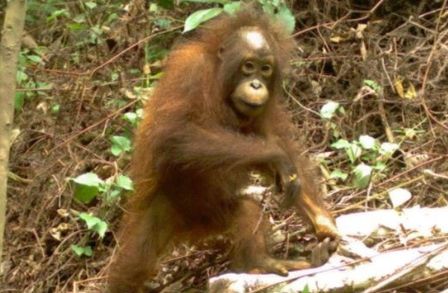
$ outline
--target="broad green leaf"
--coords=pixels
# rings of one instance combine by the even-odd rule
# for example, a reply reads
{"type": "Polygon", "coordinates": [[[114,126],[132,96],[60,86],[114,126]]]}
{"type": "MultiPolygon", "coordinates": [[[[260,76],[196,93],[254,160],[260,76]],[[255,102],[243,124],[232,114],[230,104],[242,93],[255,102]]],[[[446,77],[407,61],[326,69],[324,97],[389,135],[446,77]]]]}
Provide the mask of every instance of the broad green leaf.
{"type": "Polygon", "coordinates": [[[157,26],[163,29],[167,29],[171,27],[172,21],[170,19],[164,18],[158,18],[160,19],[155,19],[154,22],[157,26]]]}
{"type": "Polygon", "coordinates": [[[353,171],[354,176],[353,183],[355,187],[359,188],[363,188],[367,187],[370,181],[372,172],[372,167],[363,163],[362,163],[355,167],[353,171]]]}
{"type": "Polygon", "coordinates": [[[99,192],[103,190],[104,184],[105,184],[103,180],[99,178],[97,174],[93,173],[85,173],[72,179],[75,184],[75,190],[74,197],[83,203],[87,204],[91,202],[99,193],[99,192]]]}
{"type": "Polygon", "coordinates": [[[97,4],[95,2],[89,1],[84,3],[86,6],[87,7],[90,9],[93,9],[97,7],[97,4]]]}
{"type": "Polygon", "coordinates": [[[108,227],[107,223],[99,218],[87,213],[80,213],[78,217],[83,220],[86,224],[88,229],[95,232],[102,238],[103,238],[106,232],[108,227]]]}
{"type": "Polygon", "coordinates": [[[115,190],[111,190],[111,191],[108,196],[109,196],[110,199],[113,199],[119,197],[121,195],[122,191],[121,189],[113,189],[115,190]]]}
{"type": "Polygon", "coordinates": [[[342,179],[340,180],[344,181],[347,179],[348,175],[348,174],[339,169],[335,169],[337,170],[332,171],[330,175],[330,178],[333,179],[342,179]]]}
{"type": "MultiPolygon", "coordinates": [[[[73,18],[72,19],[74,22],[80,25],[84,24],[83,28],[84,27],[85,28],[88,26],[85,26],[86,19],[86,15],[84,14],[79,14],[77,15],[73,18]]],[[[76,28],[75,26],[74,28],[76,28]]]]}
{"type": "Polygon", "coordinates": [[[373,169],[374,169],[379,172],[381,172],[385,170],[386,170],[387,166],[384,162],[378,161],[377,161],[373,167],[373,169]]]}
{"type": "Polygon", "coordinates": [[[76,185],[74,194],[74,198],[85,204],[87,204],[91,202],[99,194],[99,190],[97,187],[81,185],[76,185]]]}
{"type": "Polygon", "coordinates": [[[37,89],[38,88],[46,89],[48,90],[53,88],[53,84],[45,82],[39,82],[39,81],[35,83],[37,89]]]}
{"type": "Polygon", "coordinates": [[[386,143],[382,143],[379,150],[380,154],[388,156],[391,156],[395,151],[399,149],[399,145],[398,144],[385,142],[386,143]]]}
{"type": "Polygon", "coordinates": [[[121,136],[112,136],[111,139],[112,144],[111,149],[112,154],[116,156],[118,156],[124,152],[129,152],[131,149],[131,142],[127,137],[121,136]]]}
{"type": "Polygon", "coordinates": [[[104,184],[104,181],[98,177],[98,175],[94,173],[90,172],[91,173],[85,173],[73,179],[74,182],[81,185],[90,186],[100,188],[100,186],[104,184]]]}
{"type": "Polygon", "coordinates": [[[76,31],[80,31],[87,30],[88,28],[88,26],[84,24],[78,23],[70,23],[72,24],[67,24],[67,28],[71,31],[75,32],[76,31]]]}
{"type": "Polygon", "coordinates": [[[142,114],[136,111],[137,112],[135,112],[128,112],[123,115],[123,119],[128,122],[133,126],[137,126],[137,124],[141,119],[143,117],[139,116],[142,114]]]}
{"type": "Polygon", "coordinates": [[[275,16],[279,21],[283,23],[285,27],[288,34],[292,34],[294,32],[296,21],[295,23],[295,18],[293,14],[289,8],[285,5],[281,5],[278,9],[278,11],[276,15],[275,16]]]}
{"type": "Polygon", "coordinates": [[[364,149],[366,150],[370,150],[375,148],[376,144],[376,142],[374,138],[368,135],[361,135],[359,138],[359,142],[364,149]]]}
{"type": "Polygon", "coordinates": [[[307,283],[302,290],[302,291],[299,292],[301,293],[310,293],[311,292],[307,283]]]}
{"type": "Polygon", "coordinates": [[[103,30],[100,26],[96,25],[94,26],[93,26],[89,29],[97,36],[99,36],[103,34],[103,30]]]}
{"type": "Polygon", "coordinates": [[[40,56],[36,55],[27,55],[27,59],[28,59],[32,62],[38,64],[42,64],[43,62],[42,63],[42,58],[40,56]]]}
{"type": "Polygon", "coordinates": [[[56,114],[60,112],[60,104],[54,104],[52,105],[51,106],[51,112],[52,114],[56,114]]]}
{"type": "Polygon", "coordinates": [[[112,82],[113,81],[117,81],[119,77],[119,73],[115,72],[112,72],[110,76],[112,82]]]}
{"type": "Polygon", "coordinates": [[[66,9],[61,9],[53,12],[47,19],[49,21],[53,20],[61,16],[68,17],[70,17],[70,14],[68,10],[66,9]]]}
{"type": "Polygon", "coordinates": [[[210,4],[214,3],[221,4],[225,4],[231,2],[231,0],[183,0],[180,2],[184,2],[201,3],[206,3],[210,4]]]}
{"type": "Polygon", "coordinates": [[[93,254],[92,250],[90,246],[81,246],[74,244],[70,246],[72,250],[78,257],[84,256],[88,256],[89,257],[93,255],[93,254]]]}
{"type": "Polygon", "coordinates": [[[339,140],[335,142],[330,146],[336,149],[346,149],[350,147],[351,145],[351,143],[344,139],[339,139],[339,140]]]}
{"type": "Polygon", "coordinates": [[[235,14],[241,7],[241,3],[239,2],[232,2],[224,5],[223,10],[227,13],[231,15],[235,14]]]}
{"type": "Polygon", "coordinates": [[[157,0],[156,2],[162,7],[166,9],[172,9],[174,6],[173,0],[157,0]]]}
{"type": "Polygon", "coordinates": [[[332,101],[328,101],[325,105],[323,105],[320,111],[320,114],[323,119],[325,119],[330,120],[334,115],[337,109],[339,108],[340,104],[337,102],[332,101]]]}
{"type": "Polygon", "coordinates": [[[133,189],[133,183],[131,179],[127,176],[121,175],[119,175],[116,181],[116,185],[123,189],[130,191],[134,190],[133,189]]]}
{"type": "Polygon", "coordinates": [[[345,149],[348,156],[351,162],[353,163],[360,157],[362,153],[362,149],[355,143],[351,143],[349,147],[345,149]]]}
{"type": "Polygon", "coordinates": [[[25,72],[21,70],[17,70],[16,75],[16,80],[18,84],[20,84],[27,80],[28,80],[28,76],[25,72]]]}
{"type": "Polygon", "coordinates": [[[159,9],[159,5],[155,3],[150,3],[149,6],[149,10],[147,11],[154,13],[158,13],[159,9]]]}
{"type": "Polygon", "coordinates": [[[200,24],[205,22],[215,17],[220,14],[223,10],[222,8],[211,8],[209,9],[199,10],[195,12],[189,16],[188,17],[185,22],[184,29],[184,33],[192,30],[199,26],[200,24]]]}
{"type": "Polygon", "coordinates": [[[105,24],[109,24],[114,21],[118,19],[119,19],[119,17],[117,13],[110,13],[108,16],[106,22],[105,20],[105,24]]]}
{"type": "Polygon", "coordinates": [[[23,107],[25,99],[25,92],[20,92],[16,91],[15,96],[15,105],[14,103],[15,110],[21,110],[23,107]]]}

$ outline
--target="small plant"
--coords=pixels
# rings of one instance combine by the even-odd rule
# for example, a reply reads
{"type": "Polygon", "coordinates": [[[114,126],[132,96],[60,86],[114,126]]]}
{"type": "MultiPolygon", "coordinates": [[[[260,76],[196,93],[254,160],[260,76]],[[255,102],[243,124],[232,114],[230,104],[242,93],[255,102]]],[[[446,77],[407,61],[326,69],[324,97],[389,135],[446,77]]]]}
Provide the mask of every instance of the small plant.
{"type": "Polygon", "coordinates": [[[91,201],[97,197],[97,195],[103,192],[107,189],[106,184],[103,180],[99,178],[97,174],[89,172],[91,173],[86,173],[82,174],[77,177],[72,179],[75,184],[75,189],[74,198],[79,201],[85,204],[89,204],[91,201]]]}
{"type": "Polygon", "coordinates": [[[87,226],[87,229],[95,233],[101,238],[103,238],[108,228],[108,226],[106,222],[97,217],[87,213],[81,213],[78,215],[79,219],[83,220],[87,226]]]}
{"type": "Polygon", "coordinates": [[[76,244],[72,244],[71,246],[71,250],[79,257],[85,256],[87,257],[91,257],[93,254],[92,248],[89,246],[81,246],[76,244]]]}
{"type": "Polygon", "coordinates": [[[383,90],[382,86],[377,83],[376,81],[372,80],[367,80],[367,79],[363,81],[364,85],[368,87],[373,90],[376,94],[381,94],[383,90]]]}
{"type": "MultiPolygon", "coordinates": [[[[184,0],[181,2],[190,2],[214,4],[220,5],[217,7],[199,10],[187,17],[184,27],[184,33],[193,30],[201,24],[219,15],[224,12],[232,14],[239,10],[243,1],[217,0],[184,0]]],[[[284,1],[278,0],[258,0],[265,12],[271,15],[275,19],[284,24],[288,32],[293,33],[295,26],[295,18],[291,11],[286,5],[284,1]]]]}
{"type": "MultiPolygon", "coordinates": [[[[386,170],[387,165],[386,164],[395,151],[399,150],[399,145],[387,142],[381,143],[372,137],[367,135],[361,135],[358,140],[355,140],[350,142],[344,139],[339,139],[330,146],[338,150],[344,150],[352,166],[353,181],[353,185],[358,188],[365,188],[369,183],[372,175],[372,171],[382,172],[386,170]]],[[[344,174],[339,171],[337,171],[339,175],[344,174]]],[[[346,176],[337,176],[341,179],[346,176]]]]}
{"type": "Polygon", "coordinates": [[[143,109],[138,109],[134,112],[126,112],[123,116],[123,120],[127,121],[131,126],[135,128],[141,120],[143,117],[143,109]]]}
{"type": "MultiPolygon", "coordinates": [[[[350,177],[352,178],[352,185],[357,188],[364,188],[368,186],[372,178],[374,171],[380,173],[386,171],[387,166],[386,164],[395,151],[399,149],[399,144],[385,142],[381,143],[376,139],[368,135],[361,135],[357,140],[349,141],[339,137],[339,132],[336,124],[331,120],[339,113],[345,113],[339,103],[333,101],[329,101],[321,108],[320,113],[321,117],[325,120],[327,124],[333,131],[333,137],[340,138],[331,144],[331,147],[339,151],[344,151],[347,158],[350,164],[350,172],[345,172],[340,169],[333,170],[330,174],[330,178],[338,180],[345,181],[350,177]]],[[[373,82],[368,84],[376,89],[374,90],[382,90],[373,82]]]]}
{"type": "Polygon", "coordinates": [[[329,101],[323,105],[319,113],[321,117],[324,121],[325,123],[325,127],[330,130],[333,136],[333,137],[338,138],[340,137],[341,133],[337,124],[333,122],[333,118],[338,116],[339,115],[343,115],[345,114],[345,110],[338,102],[332,101],[331,100],[329,101]]]}
{"type": "Polygon", "coordinates": [[[36,49],[36,52],[32,52],[27,49],[23,49],[19,54],[19,61],[18,68],[16,76],[16,80],[20,90],[16,91],[15,100],[15,110],[21,110],[26,100],[26,99],[30,99],[38,95],[46,95],[46,91],[52,88],[52,86],[50,83],[42,82],[37,81],[30,77],[26,72],[26,68],[29,66],[35,66],[44,64],[43,60],[39,55],[39,49],[36,49]]]}
{"type": "Polygon", "coordinates": [[[97,174],[91,172],[82,174],[75,178],[72,178],[72,180],[75,184],[74,198],[80,202],[85,204],[89,204],[91,202],[99,196],[101,196],[107,203],[111,200],[117,199],[125,191],[132,191],[133,187],[132,180],[127,176],[120,174],[105,181],[99,178],[97,174]]]}
{"type": "Polygon", "coordinates": [[[112,136],[111,139],[112,146],[111,147],[111,153],[115,156],[119,156],[123,153],[130,152],[131,150],[131,143],[130,139],[124,136],[112,136]]]}
{"type": "MultiPolygon", "coordinates": [[[[87,227],[88,231],[92,232],[98,235],[102,239],[105,235],[108,229],[108,224],[101,219],[89,213],[79,213],[78,218],[84,222],[87,227]]],[[[91,246],[87,245],[87,246],[76,244],[72,244],[71,249],[76,256],[81,257],[83,256],[90,257],[94,254],[91,246]]]]}

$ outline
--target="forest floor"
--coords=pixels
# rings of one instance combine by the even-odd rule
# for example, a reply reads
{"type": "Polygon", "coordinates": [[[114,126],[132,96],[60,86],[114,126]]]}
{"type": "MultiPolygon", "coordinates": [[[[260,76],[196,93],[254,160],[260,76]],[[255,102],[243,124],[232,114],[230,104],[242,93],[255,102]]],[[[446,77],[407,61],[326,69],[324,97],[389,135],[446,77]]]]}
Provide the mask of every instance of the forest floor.
{"type": "MultiPolygon", "coordinates": [[[[5,252],[1,266],[0,292],[99,292],[104,284],[106,271],[115,246],[115,235],[122,210],[121,205],[109,206],[98,198],[87,205],[73,200],[73,183],[70,179],[87,172],[94,172],[105,180],[128,170],[129,154],[114,156],[110,151],[112,135],[130,133],[129,123],[123,119],[123,114],[141,108],[142,100],[150,91],[163,63],[163,58],[176,37],[181,34],[182,20],[199,6],[184,6],[168,10],[144,7],[146,1],[131,1],[126,7],[118,4],[87,9],[73,2],[56,7],[66,12],[58,14],[30,5],[24,41],[21,69],[26,75],[18,89],[24,98],[23,106],[16,111],[15,126],[10,162],[5,252]],[[108,230],[103,239],[92,233],[78,217],[79,212],[88,212],[103,218],[108,224],[108,230]],[[73,244],[92,247],[93,255],[80,257],[73,252],[73,244]],[[82,16],[90,30],[77,29],[76,17],[82,16]],[[35,62],[26,56],[39,55],[42,60],[35,62]],[[114,13],[116,17],[107,27],[104,23],[114,13]]],[[[388,191],[399,187],[408,190],[412,196],[401,207],[424,206],[431,207],[446,206],[448,201],[448,9],[446,1],[305,1],[292,1],[297,22],[295,35],[298,56],[293,62],[293,71],[286,87],[288,101],[298,127],[306,139],[311,154],[320,164],[327,194],[326,201],[334,215],[381,208],[393,208],[388,191]],[[399,149],[388,154],[377,149],[368,150],[360,139],[364,134],[372,137],[385,147],[397,145],[399,149]],[[374,168],[366,187],[359,188],[355,169],[361,162],[374,168]],[[323,119],[321,109],[329,101],[337,102],[338,108],[331,118],[323,119]],[[344,148],[331,145],[343,138],[349,143],[344,148]]],[[[227,246],[226,241],[220,240],[211,246],[179,248],[163,262],[161,273],[151,285],[155,290],[200,292],[204,290],[207,278],[227,271],[226,252],[218,246],[227,246]]],[[[283,214],[272,216],[273,221],[283,226],[284,241],[274,249],[277,253],[306,252],[315,239],[295,218],[283,214]]],[[[397,292],[436,292],[448,287],[448,271],[444,276],[430,277],[423,282],[412,282],[397,292]]],[[[391,246],[400,246],[398,239],[389,239],[391,246]]]]}

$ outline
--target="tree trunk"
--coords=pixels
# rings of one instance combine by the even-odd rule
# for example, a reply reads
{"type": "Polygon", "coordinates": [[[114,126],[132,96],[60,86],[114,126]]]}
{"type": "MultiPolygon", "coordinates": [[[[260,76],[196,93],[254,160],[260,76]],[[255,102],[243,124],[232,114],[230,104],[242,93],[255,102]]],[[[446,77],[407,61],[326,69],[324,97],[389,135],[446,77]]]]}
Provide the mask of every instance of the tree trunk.
{"type": "Polygon", "coordinates": [[[7,183],[8,165],[10,142],[10,132],[13,121],[14,107],[14,101],[16,86],[16,77],[18,53],[20,48],[22,34],[24,25],[26,9],[26,0],[9,0],[7,4],[5,11],[3,28],[1,36],[0,51],[0,264],[1,262],[3,247],[3,239],[6,216],[6,203],[7,183]]]}

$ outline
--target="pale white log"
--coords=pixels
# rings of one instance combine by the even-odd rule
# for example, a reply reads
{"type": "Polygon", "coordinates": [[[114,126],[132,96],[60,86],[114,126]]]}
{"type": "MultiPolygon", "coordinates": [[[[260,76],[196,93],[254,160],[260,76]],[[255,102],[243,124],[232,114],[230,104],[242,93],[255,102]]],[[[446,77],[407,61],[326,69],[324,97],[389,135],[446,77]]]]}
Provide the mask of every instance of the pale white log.
{"type": "Polygon", "coordinates": [[[391,283],[398,284],[433,273],[448,269],[448,253],[446,243],[430,244],[420,247],[390,251],[380,253],[373,249],[366,247],[360,239],[385,230],[399,236],[404,243],[416,237],[426,237],[429,241],[431,236],[448,234],[448,222],[446,218],[448,214],[448,208],[423,208],[417,207],[401,211],[389,210],[378,210],[369,212],[344,215],[335,220],[343,239],[341,247],[336,254],[331,257],[328,263],[321,267],[312,269],[291,272],[287,278],[272,274],[259,275],[247,274],[226,274],[209,279],[210,292],[223,292],[242,293],[268,287],[268,292],[300,292],[307,286],[311,292],[351,291],[349,290],[372,292],[368,288],[383,288],[391,283]]]}

